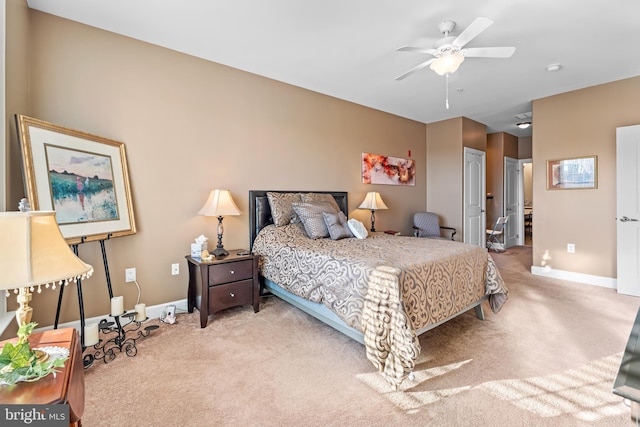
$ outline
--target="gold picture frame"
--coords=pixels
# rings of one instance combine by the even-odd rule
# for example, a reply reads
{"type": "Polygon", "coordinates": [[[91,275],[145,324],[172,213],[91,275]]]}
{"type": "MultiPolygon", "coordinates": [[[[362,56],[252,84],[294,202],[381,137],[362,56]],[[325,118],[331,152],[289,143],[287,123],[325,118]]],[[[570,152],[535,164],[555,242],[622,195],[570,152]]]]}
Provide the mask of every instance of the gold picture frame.
{"type": "Polygon", "coordinates": [[[56,212],[56,219],[62,233],[68,244],[73,244],[135,234],[136,230],[125,148],[123,143],[67,128],[17,113],[15,117],[21,147],[24,181],[31,210],[50,210],[56,212]]]}
{"type": "Polygon", "coordinates": [[[547,190],[587,189],[595,189],[598,187],[597,166],[597,156],[593,155],[591,156],[577,157],[553,160],[547,160],[547,190]]]}

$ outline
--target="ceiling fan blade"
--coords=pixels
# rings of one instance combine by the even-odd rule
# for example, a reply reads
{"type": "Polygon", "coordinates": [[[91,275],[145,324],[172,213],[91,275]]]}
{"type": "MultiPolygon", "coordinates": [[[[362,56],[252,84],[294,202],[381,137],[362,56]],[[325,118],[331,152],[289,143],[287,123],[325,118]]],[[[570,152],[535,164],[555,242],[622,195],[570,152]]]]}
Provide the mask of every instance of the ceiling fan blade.
{"type": "Polygon", "coordinates": [[[515,47],[480,47],[478,48],[471,48],[463,49],[462,51],[465,57],[476,57],[499,58],[508,58],[512,56],[516,49],[515,47]]]}
{"type": "Polygon", "coordinates": [[[424,53],[429,54],[434,54],[438,51],[435,49],[429,48],[415,47],[407,46],[403,46],[399,48],[398,47],[397,51],[414,52],[424,53]]]}
{"type": "Polygon", "coordinates": [[[396,78],[395,80],[401,80],[405,78],[411,74],[428,66],[436,59],[432,58],[412,68],[406,72],[396,78]]]}
{"type": "Polygon", "coordinates": [[[451,43],[455,46],[462,47],[476,37],[494,23],[491,19],[482,17],[478,17],[451,43]]]}

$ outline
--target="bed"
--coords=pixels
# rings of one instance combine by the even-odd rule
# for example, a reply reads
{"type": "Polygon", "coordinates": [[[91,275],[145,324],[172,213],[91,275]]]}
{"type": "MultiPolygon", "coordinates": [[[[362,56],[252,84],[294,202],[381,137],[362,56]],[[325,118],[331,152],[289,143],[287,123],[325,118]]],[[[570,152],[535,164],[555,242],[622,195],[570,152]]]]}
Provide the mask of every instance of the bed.
{"type": "Polygon", "coordinates": [[[421,350],[418,338],[420,334],[472,309],[480,319],[484,318],[482,304],[487,300],[493,312],[498,313],[507,298],[508,292],[487,249],[458,242],[391,235],[381,232],[368,234],[366,238],[348,237],[333,239],[333,235],[318,239],[308,227],[304,210],[300,211],[300,216],[292,215],[291,206],[309,206],[312,210],[324,205],[330,212],[324,218],[348,218],[348,197],[346,192],[264,191],[251,190],[249,194],[250,216],[250,239],[252,253],[260,255],[259,270],[263,290],[279,297],[365,345],[367,357],[394,388],[410,375],[421,350]]]}

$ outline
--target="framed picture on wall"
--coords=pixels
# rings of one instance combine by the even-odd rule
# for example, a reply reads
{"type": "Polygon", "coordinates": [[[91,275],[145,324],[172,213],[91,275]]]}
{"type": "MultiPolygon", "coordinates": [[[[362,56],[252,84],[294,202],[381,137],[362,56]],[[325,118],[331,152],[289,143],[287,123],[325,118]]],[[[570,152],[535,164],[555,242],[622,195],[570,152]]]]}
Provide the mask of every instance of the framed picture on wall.
{"type": "Polygon", "coordinates": [[[15,115],[21,147],[26,194],[32,210],[51,210],[56,212],[56,220],[65,239],[70,244],[134,234],[136,231],[124,143],[70,129],[23,115],[15,115]]]}
{"type": "Polygon", "coordinates": [[[547,190],[564,189],[593,189],[597,188],[597,156],[591,156],[552,160],[547,160],[547,190]]]}
{"type": "Polygon", "coordinates": [[[400,185],[415,186],[415,160],[368,153],[362,153],[361,163],[362,167],[362,183],[367,184],[377,184],[400,185]]]}

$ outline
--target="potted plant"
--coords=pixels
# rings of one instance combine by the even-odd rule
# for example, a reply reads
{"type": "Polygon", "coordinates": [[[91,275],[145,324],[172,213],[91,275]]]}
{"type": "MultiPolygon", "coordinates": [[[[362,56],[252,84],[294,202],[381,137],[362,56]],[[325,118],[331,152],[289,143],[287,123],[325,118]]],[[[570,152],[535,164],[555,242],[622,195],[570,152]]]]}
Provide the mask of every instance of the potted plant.
{"type": "Polygon", "coordinates": [[[20,326],[17,334],[19,338],[17,344],[7,343],[4,345],[0,354],[0,385],[12,385],[22,381],[30,382],[37,381],[52,373],[55,375],[57,369],[63,367],[68,357],[49,357],[49,354],[41,350],[32,350],[28,339],[37,323],[33,322],[20,326]]]}

